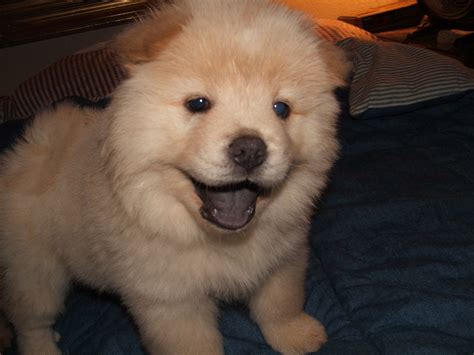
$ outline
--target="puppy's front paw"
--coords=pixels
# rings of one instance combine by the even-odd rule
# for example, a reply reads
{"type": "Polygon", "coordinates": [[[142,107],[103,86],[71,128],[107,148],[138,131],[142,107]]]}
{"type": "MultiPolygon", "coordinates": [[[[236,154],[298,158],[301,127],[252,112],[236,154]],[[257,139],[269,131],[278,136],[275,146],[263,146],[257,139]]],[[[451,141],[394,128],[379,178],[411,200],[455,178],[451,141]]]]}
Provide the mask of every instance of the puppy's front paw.
{"type": "Polygon", "coordinates": [[[61,355],[61,352],[57,346],[55,341],[56,333],[49,329],[42,329],[35,331],[29,332],[26,334],[19,334],[17,339],[21,354],[28,355],[61,355]]]}
{"type": "Polygon", "coordinates": [[[37,342],[33,344],[20,344],[21,354],[30,355],[61,355],[62,353],[54,343],[55,342],[46,341],[42,343],[37,342]]]}
{"type": "Polygon", "coordinates": [[[276,350],[286,355],[298,355],[317,351],[323,344],[327,342],[327,335],[324,326],[318,321],[305,313],[302,313],[293,318],[279,322],[266,324],[262,327],[262,331],[268,343],[276,350]]]}

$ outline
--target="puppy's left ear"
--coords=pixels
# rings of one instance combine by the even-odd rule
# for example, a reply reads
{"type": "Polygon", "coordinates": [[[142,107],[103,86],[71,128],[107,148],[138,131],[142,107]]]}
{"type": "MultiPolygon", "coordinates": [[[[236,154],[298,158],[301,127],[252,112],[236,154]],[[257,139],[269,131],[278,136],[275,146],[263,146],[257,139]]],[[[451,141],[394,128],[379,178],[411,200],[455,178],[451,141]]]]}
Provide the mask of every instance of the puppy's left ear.
{"type": "Polygon", "coordinates": [[[316,18],[307,13],[300,13],[300,26],[308,33],[316,39],[318,53],[326,65],[329,74],[330,84],[336,87],[343,87],[347,86],[352,68],[352,64],[344,50],[338,47],[333,43],[321,37],[316,18]]]}
{"type": "Polygon", "coordinates": [[[118,35],[112,44],[112,47],[118,56],[121,63],[129,70],[137,65],[151,61],[157,58],[160,53],[181,30],[184,25],[187,21],[186,11],[182,7],[172,4],[168,4],[161,8],[155,11],[146,18],[132,25],[122,33],[118,35]]]}
{"type": "Polygon", "coordinates": [[[320,52],[327,66],[329,73],[334,84],[338,87],[343,87],[347,85],[352,68],[352,64],[346,54],[344,50],[329,42],[321,40],[318,44],[320,52]]]}

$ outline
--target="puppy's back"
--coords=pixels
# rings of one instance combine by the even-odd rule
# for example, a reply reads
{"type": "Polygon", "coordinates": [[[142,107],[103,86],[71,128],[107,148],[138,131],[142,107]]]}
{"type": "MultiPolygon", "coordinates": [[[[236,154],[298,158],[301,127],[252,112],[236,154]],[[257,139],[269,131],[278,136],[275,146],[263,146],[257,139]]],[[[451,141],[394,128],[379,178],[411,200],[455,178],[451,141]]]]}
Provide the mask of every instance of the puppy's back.
{"type": "MultiPolygon", "coordinates": [[[[88,136],[87,132],[96,122],[97,111],[84,109],[68,104],[63,104],[54,109],[40,113],[26,129],[23,137],[19,139],[13,148],[2,156],[0,176],[0,186],[1,194],[4,198],[12,193],[31,197],[40,195],[48,190],[61,174],[64,165],[72,162],[74,154],[88,136]]],[[[1,205],[2,209],[7,207],[1,205]]]]}

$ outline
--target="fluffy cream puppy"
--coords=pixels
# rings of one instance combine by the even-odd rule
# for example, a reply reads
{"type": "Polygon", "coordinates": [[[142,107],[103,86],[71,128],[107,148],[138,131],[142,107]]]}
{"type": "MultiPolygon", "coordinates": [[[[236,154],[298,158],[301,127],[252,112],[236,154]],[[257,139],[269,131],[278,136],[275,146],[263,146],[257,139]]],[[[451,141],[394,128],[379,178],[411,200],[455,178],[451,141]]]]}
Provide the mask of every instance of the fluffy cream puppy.
{"type": "Polygon", "coordinates": [[[37,116],[13,150],[3,157],[0,181],[1,262],[3,267],[4,309],[15,327],[22,354],[59,354],[51,327],[62,308],[70,279],[78,280],[93,287],[118,293],[138,324],[144,344],[151,354],[223,354],[223,343],[217,328],[217,300],[243,299],[248,301],[251,316],[257,322],[270,346],[286,355],[315,351],[327,340],[323,325],[303,312],[303,285],[308,256],[307,233],[313,203],[326,184],[328,171],[337,156],[336,119],[339,108],[333,90],[342,84],[348,68],[340,52],[315,37],[310,19],[279,5],[260,0],[185,0],[165,7],[120,35],[114,45],[131,75],[114,93],[111,105],[104,111],[61,105],[37,116]]]}

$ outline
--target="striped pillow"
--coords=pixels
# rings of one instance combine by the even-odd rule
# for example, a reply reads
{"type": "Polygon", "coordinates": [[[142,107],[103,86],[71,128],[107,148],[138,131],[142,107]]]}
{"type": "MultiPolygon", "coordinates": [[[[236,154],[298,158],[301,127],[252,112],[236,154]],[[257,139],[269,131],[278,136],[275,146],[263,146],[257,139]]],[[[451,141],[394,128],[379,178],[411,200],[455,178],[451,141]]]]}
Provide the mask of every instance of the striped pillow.
{"type": "MultiPolygon", "coordinates": [[[[48,106],[69,97],[81,97],[96,102],[110,95],[114,89],[126,75],[124,68],[120,65],[111,49],[104,47],[104,48],[77,53],[63,58],[22,83],[10,96],[0,97],[0,121],[8,119],[16,119],[29,117],[48,106]]],[[[315,21],[315,30],[321,37],[334,42],[350,37],[357,37],[368,40],[376,40],[375,36],[359,28],[340,21],[320,19],[315,21]]]]}
{"type": "Polygon", "coordinates": [[[430,104],[434,99],[455,97],[470,90],[474,90],[474,70],[468,68],[456,60],[422,48],[395,43],[377,42],[366,41],[353,38],[348,38],[337,44],[346,50],[353,63],[353,75],[349,95],[350,112],[355,118],[364,114],[364,118],[376,117],[385,113],[385,109],[390,108],[392,112],[401,113],[430,104]]]}
{"type": "Polygon", "coordinates": [[[358,27],[349,24],[342,21],[331,19],[319,19],[315,18],[314,20],[316,33],[322,38],[331,42],[337,42],[347,38],[353,37],[368,41],[379,41],[378,37],[358,27]]]}
{"type": "Polygon", "coordinates": [[[0,97],[0,120],[28,118],[48,106],[69,97],[80,97],[95,102],[107,97],[126,75],[126,71],[119,63],[112,49],[105,47],[97,50],[81,52],[65,57],[56,62],[20,84],[10,97],[0,97]]]}

